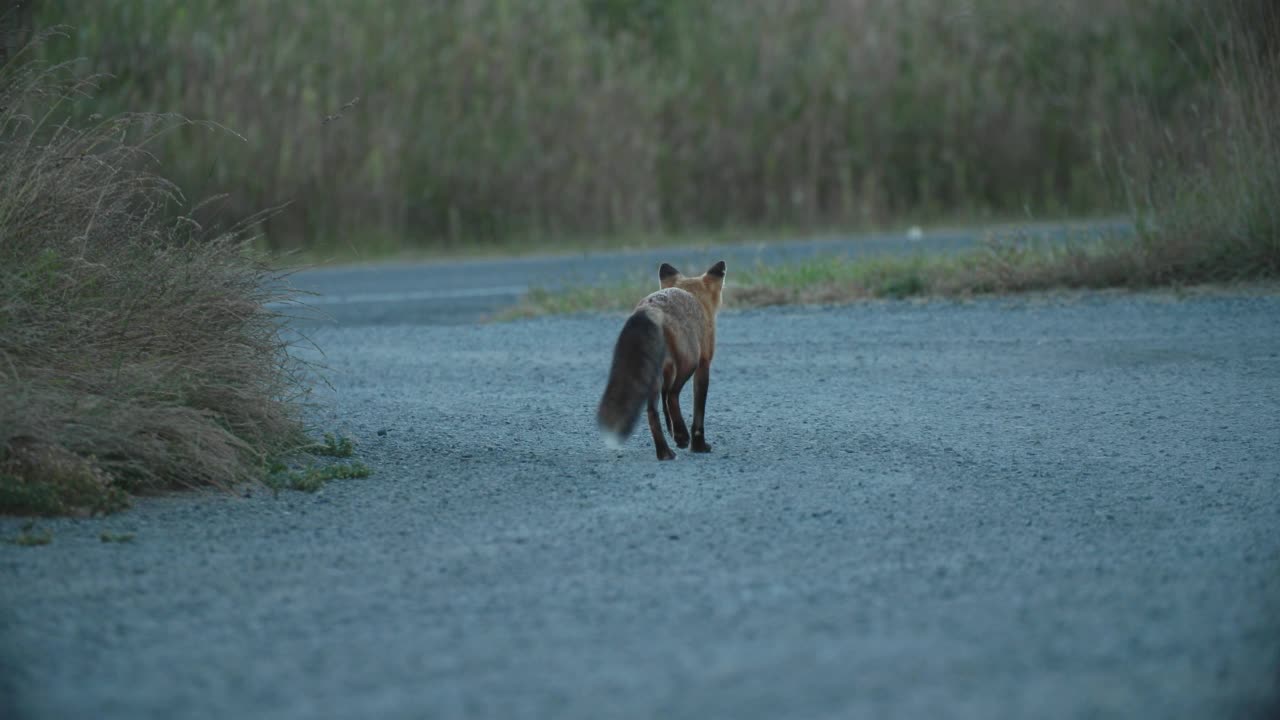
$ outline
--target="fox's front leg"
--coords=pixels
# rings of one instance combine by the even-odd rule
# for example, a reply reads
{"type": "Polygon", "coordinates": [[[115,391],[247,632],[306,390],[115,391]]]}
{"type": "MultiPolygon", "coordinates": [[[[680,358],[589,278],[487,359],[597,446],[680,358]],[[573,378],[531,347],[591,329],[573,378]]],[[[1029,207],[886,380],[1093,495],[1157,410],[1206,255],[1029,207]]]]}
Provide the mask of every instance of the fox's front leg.
{"type": "Polygon", "coordinates": [[[710,452],[712,448],[705,442],[704,416],[709,383],[709,367],[710,361],[706,360],[700,363],[694,374],[694,406],[691,451],[702,453],[710,452]]]}

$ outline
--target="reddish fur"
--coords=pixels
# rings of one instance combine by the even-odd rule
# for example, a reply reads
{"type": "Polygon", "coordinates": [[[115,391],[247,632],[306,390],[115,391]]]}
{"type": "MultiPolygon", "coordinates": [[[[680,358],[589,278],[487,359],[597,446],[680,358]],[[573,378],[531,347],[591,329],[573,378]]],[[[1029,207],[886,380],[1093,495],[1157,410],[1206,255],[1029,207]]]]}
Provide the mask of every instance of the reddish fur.
{"type": "Polygon", "coordinates": [[[703,432],[703,415],[710,364],[714,356],[716,316],[720,307],[725,273],[724,262],[719,262],[701,276],[686,278],[665,263],[660,270],[661,289],[642,299],[619,337],[609,381],[599,407],[597,419],[603,429],[624,438],[630,432],[640,406],[647,400],[650,427],[659,459],[673,459],[674,454],[667,445],[657,418],[657,400],[660,399],[665,424],[681,449],[690,444],[695,452],[709,452],[703,432]],[[691,437],[679,409],[679,392],[692,376],[695,381],[693,432],[691,437]],[[654,325],[661,329],[661,340],[647,329],[654,325]],[[656,368],[651,360],[661,355],[661,364],[656,368]]]}

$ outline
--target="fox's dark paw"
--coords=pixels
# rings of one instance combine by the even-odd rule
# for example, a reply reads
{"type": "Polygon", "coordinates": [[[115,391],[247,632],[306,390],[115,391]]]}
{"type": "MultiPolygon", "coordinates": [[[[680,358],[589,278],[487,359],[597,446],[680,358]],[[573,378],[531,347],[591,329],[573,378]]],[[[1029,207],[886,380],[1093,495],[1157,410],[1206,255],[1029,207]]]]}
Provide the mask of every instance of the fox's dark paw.
{"type": "Polygon", "coordinates": [[[691,452],[700,453],[708,453],[712,451],[712,447],[704,441],[700,440],[695,440],[692,445],[691,452]]]}
{"type": "Polygon", "coordinates": [[[681,449],[684,449],[688,447],[690,443],[690,437],[686,434],[675,434],[674,437],[677,447],[681,449]]]}
{"type": "Polygon", "coordinates": [[[657,451],[657,458],[659,461],[668,460],[672,460],[676,459],[675,453],[668,448],[663,448],[665,449],[657,451]]]}

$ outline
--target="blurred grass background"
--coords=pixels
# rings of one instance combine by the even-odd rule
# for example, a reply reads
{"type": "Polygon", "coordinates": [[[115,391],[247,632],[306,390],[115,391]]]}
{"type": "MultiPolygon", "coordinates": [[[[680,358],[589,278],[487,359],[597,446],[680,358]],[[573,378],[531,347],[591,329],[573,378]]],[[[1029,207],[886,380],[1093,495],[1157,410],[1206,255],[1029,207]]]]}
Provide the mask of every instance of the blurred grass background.
{"type": "MultiPolygon", "coordinates": [[[[1249,18],[1268,9],[1271,0],[811,0],[785,3],[768,0],[314,0],[293,3],[265,0],[37,0],[36,26],[71,25],[70,38],[42,48],[48,60],[86,58],[84,71],[116,75],[79,112],[172,111],[225,126],[243,138],[194,125],[169,135],[157,149],[167,173],[194,200],[227,192],[226,212],[236,218],[288,201],[263,229],[270,248],[376,255],[405,250],[450,251],[576,243],[602,246],[635,237],[745,231],[797,232],[878,227],[904,221],[1073,216],[1142,210],[1152,183],[1165,173],[1169,138],[1198,132],[1219,91],[1222,49],[1258,33],[1255,45],[1276,47],[1249,18]]],[[[1193,141],[1178,145],[1179,164],[1201,161],[1193,141]]]]}

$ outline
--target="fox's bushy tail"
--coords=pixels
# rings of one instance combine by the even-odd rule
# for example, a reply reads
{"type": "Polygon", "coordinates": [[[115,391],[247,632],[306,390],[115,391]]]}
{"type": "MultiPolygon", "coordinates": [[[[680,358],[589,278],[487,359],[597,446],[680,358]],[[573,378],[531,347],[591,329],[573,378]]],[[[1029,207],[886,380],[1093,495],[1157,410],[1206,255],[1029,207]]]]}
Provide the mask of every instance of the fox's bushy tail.
{"type": "Polygon", "coordinates": [[[608,381],[598,409],[597,421],[607,440],[620,443],[630,435],[638,418],[640,410],[655,387],[661,373],[666,351],[660,313],[651,308],[642,308],[632,314],[623,326],[616,344],[608,381]]]}

